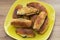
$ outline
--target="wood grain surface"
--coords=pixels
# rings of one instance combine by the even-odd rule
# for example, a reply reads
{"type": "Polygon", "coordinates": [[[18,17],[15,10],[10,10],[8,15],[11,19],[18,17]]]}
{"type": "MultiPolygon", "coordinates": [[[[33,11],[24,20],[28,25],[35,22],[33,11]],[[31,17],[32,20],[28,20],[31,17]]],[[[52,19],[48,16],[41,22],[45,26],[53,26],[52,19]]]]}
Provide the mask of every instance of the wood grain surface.
{"type": "MultiPolygon", "coordinates": [[[[0,40],[15,40],[7,35],[6,34],[4,30],[4,21],[9,10],[11,6],[16,0],[0,0],[0,40]]],[[[38,1],[43,1],[52,5],[54,8],[56,12],[56,16],[55,14],[56,18],[55,23],[52,34],[51,35],[48,39],[49,40],[60,40],[60,0],[40,0],[38,1]]]]}

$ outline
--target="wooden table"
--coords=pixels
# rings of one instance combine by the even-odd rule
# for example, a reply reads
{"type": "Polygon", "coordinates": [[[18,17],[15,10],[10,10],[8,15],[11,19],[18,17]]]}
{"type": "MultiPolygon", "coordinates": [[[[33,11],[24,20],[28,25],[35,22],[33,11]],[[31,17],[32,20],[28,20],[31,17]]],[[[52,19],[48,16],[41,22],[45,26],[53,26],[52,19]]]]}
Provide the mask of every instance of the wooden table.
{"type": "MultiPolygon", "coordinates": [[[[4,30],[4,21],[9,10],[9,9],[11,6],[15,1],[16,0],[0,0],[0,40],[15,40],[6,35],[5,31],[4,30]]],[[[50,4],[55,8],[56,14],[56,18],[54,28],[52,33],[48,40],[60,40],[60,1],[58,0],[40,0],[46,2],[50,4]]]]}

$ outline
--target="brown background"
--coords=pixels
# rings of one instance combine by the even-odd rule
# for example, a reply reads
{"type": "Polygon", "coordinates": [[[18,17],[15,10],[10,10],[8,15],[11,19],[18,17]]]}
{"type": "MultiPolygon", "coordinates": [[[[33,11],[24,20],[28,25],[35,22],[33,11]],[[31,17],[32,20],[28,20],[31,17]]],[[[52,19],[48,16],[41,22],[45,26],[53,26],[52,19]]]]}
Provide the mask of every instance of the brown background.
{"type": "MultiPolygon", "coordinates": [[[[0,0],[0,40],[15,40],[6,35],[5,31],[4,30],[4,21],[9,10],[9,9],[11,6],[15,1],[16,0],[0,0]]],[[[60,40],[60,1],[58,0],[40,0],[46,2],[50,4],[55,8],[56,14],[56,18],[54,28],[52,33],[48,40],[60,40]]]]}

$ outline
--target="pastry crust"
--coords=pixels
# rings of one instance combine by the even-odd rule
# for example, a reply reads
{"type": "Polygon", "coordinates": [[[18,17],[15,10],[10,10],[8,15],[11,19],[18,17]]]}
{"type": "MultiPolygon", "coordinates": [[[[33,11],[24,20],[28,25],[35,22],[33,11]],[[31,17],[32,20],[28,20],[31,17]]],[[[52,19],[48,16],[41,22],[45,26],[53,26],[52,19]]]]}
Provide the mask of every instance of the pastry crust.
{"type": "Polygon", "coordinates": [[[28,3],[27,6],[29,7],[33,7],[39,9],[39,11],[46,11],[46,8],[39,3],[35,2],[30,2],[32,3],[28,3]]]}
{"type": "Polygon", "coordinates": [[[43,10],[40,14],[39,12],[39,16],[38,14],[37,18],[34,23],[33,29],[38,30],[39,30],[42,25],[43,24],[45,19],[47,15],[48,14],[44,11],[43,10]]]}
{"type": "Polygon", "coordinates": [[[40,29],[39,28],[39,33],[42,34],[48,29],[48,17],[47,17],[44,22],[40,29]]]}
{"type": "Polygon", "coordinates": [[[35,15],[31,16],[31,21],[34,23],[37,18],[38,15],[35,15]]]}
{"type": "Polygon", "coordinates": [[[30,15],[35,14],[38,10],[36,8],[30,7],[31,8],[27,7],[23,7],[22,9],[18,9],[17,14],[18,15],[30,15]]]}
{"type": "Polygon", "coordinates": [[[25,19],[21,18],[17,19],[13,19],[11,23],[11,25],[14,25],[16,27],[23,27],[27,28],[31,27],[32,23],[32,21],[30,20],[25,19]]]}
{"type": "Polygon", "coordinates": [[[17,11],[19,9],[23,8],[23,6],[21,5],[17,5],[13,13],[13,18],[16,18],[14,19],[18,18],[17,11]]]}
{"type": "Polygon", "coordinates": [[[16,31],[17,34],[23,37],[34,37],[35,35],[32,29],[28,29],[18,28],[16,31]]]}

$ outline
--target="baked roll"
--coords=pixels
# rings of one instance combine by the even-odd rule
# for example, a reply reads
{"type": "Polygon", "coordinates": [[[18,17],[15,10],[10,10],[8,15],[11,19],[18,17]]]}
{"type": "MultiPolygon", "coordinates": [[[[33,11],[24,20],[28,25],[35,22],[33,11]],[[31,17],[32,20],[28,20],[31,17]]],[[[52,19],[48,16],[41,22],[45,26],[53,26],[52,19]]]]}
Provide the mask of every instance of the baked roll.
{"type": "Polygon", "coordinates": [[[39,3],[35,2],[30,2],[32,3],[28,3],[27,6],[29,7],[33,7],[39,9],[39,11],[46,11],[46,8],[39,3]]]}
{"type": "Polygon", "coordinates": [[[30,7],[31,8],[27,7],[23,7],[23,8],[18,10],[17,13],[17,15],[30,15],[35,14],[38,10],[36,8],[30,7]]]}
{"type": "Polygon", "coordinates": [[[17,19],[12,19],[11,25],[14,25],[16,27],[22,27],[27,28],[31,27],[32,23],[32,21],[30,20],[25,19],[21,18],[17,19]]]}
{"type": "Polygon", "coordinates": [[[47,15],[48,14],[44,11],[43,10],[40,14],[39,12],[39,16],[38,14],[37,18],[34,23],[33,29],[38,30],[39,30],[42,25],[43,24],[45,19],[47,15]]]}
{"type": "Polygon", "coordinates": [[[26,37],[34,37],[35,35],[35,34],[32,29],[28,29],[18,28],[17,30],[16,28],[16,33],[21,36],[25,38],[26,37]]]}

